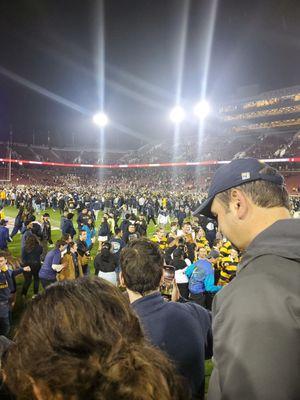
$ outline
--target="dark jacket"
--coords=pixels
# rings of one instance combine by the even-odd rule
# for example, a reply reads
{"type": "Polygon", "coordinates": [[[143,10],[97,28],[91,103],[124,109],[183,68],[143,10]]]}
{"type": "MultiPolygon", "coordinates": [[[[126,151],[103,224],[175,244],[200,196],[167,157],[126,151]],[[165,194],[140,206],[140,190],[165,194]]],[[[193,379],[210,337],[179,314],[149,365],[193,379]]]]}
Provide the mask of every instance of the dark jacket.
{"type": "Polygon", "coordinates": [[[41,264],[41,256],[43,251],[43,247],[41,245],[37,244],[33,249],[32,251],[28,253],[25,248],[22,251],[22,264],[25,266],[40,266],[41,264]]]}
{"type": "Polygon", "coordinates": [[[11,294],[16,292],[16,286],[14,278],[23,272],[23,268],[18,268],[20,269],[12,270],[8,269],[6,272],[0,271],[0,318],[4,318],[8,316],[9,312],[9,302],[11,295],[11,294]]]}
{"type": "Polygon", "coordinates": [[[73,222],[69,219],[65,219],[62,223],[62,234],[65,235],[69,234],[72,238],[76,234],[76,230],[74,229],[73,222]]]}
{"type": "Polygon", "coordinates": [[[40,271],[39,272],[39,278],[41,278],[47,280],[55,280],[57,275],[57,273],[52,267],[53,265],[57,265],[61,264],[61,253],[59,249],[56,248],[51,250],[47,253],[44,261],[40,271]]]}
{"type": "Polygon", "coordinates": [[[210,382],[208,400],[232,399],[257,400],[299,400],[300,390],[299,368],[300,364],[300,245],[300,220],[294,219],[287,219],[278,221],[258,235],[249,246],[244,254],[235,279],[222,289],[215,297],[213,305],[214,358],[215,364],[210,382]]]}
{"type": "Polygon", "coordinates": [[[0,250],[7,250],[7,245],[9,241],[10,243],[9,230],[6,226],[0,226],[0,250]]]}
{"type": "Polygon", "coordinates": [[[52,244],[51,235],[51,225],[50,221],[45,221],[41,223],[42,236],[42,240],[46,242],[48,242],[52,244]]]}
{"type": "Polygon", "coordinates": [[[99,228],[98,235],[99,236],[103,236],[103,237],[111,235],[110,234],[110,228],[108,223],[106,222],[102,222],[99,228]]]}
{"type": "Polygon", "coordinates": [[[192,389],[193,399],[204,399],[204,360],[212,356],[211,322],[209,312],[200,306],[194,303],[185,303],[165,302],[161,294],[157,292],[134,301],[132,305],[138,316],[144,329],[146,334],[152,343],[167,353],[170,359],[174,361],[180,374],[181,374],[187,379],[188,387],[192,389]]]}
{"type": "Polygon", "coordinates": [[[110,253],[107,258],[100,253],[96,255],[94,262],[95,271],[98,273],[99,271],[104,272],[114,272],[118,265],[116,260],[113,254],[110,253]]]}

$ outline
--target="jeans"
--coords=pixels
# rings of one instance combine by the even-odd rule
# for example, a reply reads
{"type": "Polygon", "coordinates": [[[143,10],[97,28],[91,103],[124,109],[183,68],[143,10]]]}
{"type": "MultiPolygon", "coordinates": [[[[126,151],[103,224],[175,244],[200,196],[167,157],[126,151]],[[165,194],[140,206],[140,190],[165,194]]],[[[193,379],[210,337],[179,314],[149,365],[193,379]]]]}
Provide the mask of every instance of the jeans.
{"type": "Polygon", "coordinates": [[[22,295],[25,295],[26,297],[29,288],[31,284],[33,277],[34,283],[34,294],[37,294],[39,290],[39,271],[41,267],[36,265],[31,265],[31,272],[24,272],[24,283],[22,289],[22,295]]]}
{"type": "Polygon", "coordinates": [[[41,283],[43,288],[46,289],[47,287],[48,286],[52,284],[58,282],[55,280],[49,280],[42,278],[40,278],[41,283]]]}
{"type": "Polygon", "coordinates": [[[82,265],[82,269],[83,273],[84,276],[88,276],[89,274],[89,265],[82,265]]]}
{"type": "Polygon", "coordinates": [[[206,298],[205,293],[200,293],[198,294],[190,294],[189,299],[194,302],[203,307],[205,307],[206,302],[206,298]]]}
{"type": "Polygon", "coordinates": [[[7,336],[10,330],[10,324],[9,315],[5,316],[7,317],[0,317],[0,335],[7,336]]]}

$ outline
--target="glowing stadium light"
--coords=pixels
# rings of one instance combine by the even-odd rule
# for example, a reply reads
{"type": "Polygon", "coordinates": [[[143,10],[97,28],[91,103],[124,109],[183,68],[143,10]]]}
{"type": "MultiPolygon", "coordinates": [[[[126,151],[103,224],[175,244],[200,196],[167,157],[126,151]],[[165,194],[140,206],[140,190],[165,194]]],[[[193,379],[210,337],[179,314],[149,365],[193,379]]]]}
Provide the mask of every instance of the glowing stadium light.
{"type": "Polygon", "coordinates": [[[109,122],[108,118],[106,114],[102,112],[99,112],[93,116],[93,122],[100,127],[105,127],[108,123],[109,122]]]}
{"type": "Polygon", "coordinates": [[[172,122],[176,124],[180,124],[185,118],[185,113],[184,109],[180,106],[176,106],[171,110],[170,114],[170,118],[172,122]]]}
{"type": "Polygon", "coordinates": [[[202,100],[195,105],[194,109],[194,113],[199,119],[203,119],[204,118],[208,115],[210,111],[210,107],[209,103],[205,100],[202,100]]]}

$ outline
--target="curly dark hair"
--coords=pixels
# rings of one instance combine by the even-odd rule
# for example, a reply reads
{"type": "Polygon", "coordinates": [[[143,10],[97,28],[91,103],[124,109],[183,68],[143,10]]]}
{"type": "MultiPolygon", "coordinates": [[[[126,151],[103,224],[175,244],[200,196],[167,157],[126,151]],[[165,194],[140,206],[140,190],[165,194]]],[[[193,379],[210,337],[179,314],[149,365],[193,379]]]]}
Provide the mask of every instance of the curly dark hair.
{"type": "Polygon", "coordinates": [[[36,236],[35,235],[31,235],[26,239],[24,249],[26,252],[27,253],[31,253],[35,247],[39,245],[39,242],[36,236]]]}
{"type": "Polygon", "coordinates": [[[144,336],[137,317],[131,309],[127,300],[119,290],[100,278],[85,277],[74,281],[64,281],[51,286],[42,294],[37,296],[29,305],[24,314],[14,338],[15,345],[9,350],[3,366],[8,387],[18,399],[32,399],[38,389],[40,399],[56,398],[67,400],[109,400],[113,399],[124,400],[148,400],[152,399],[169,400],[182,400],[187,398],[175,370],[163,353],[151,346],[144,336]]]}

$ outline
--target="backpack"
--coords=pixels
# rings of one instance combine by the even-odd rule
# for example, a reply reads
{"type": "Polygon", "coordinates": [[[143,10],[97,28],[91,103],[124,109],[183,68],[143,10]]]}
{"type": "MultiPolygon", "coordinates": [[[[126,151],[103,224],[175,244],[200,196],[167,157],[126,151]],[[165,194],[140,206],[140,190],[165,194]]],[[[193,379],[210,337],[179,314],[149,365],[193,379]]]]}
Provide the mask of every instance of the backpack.
{"type": "Polygon", "coordinates": [[[203,293],[204,291],[204,282],[206,275],[206,273],[204,269],[200,267],[196,266],[194,269],[189,281],[189,292],[192,294],[196,294],[203,293]]]}

